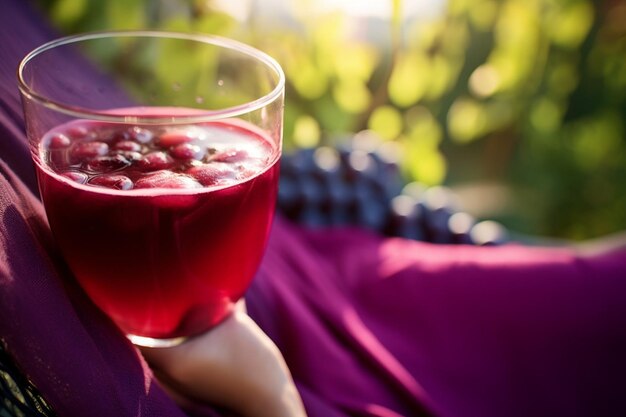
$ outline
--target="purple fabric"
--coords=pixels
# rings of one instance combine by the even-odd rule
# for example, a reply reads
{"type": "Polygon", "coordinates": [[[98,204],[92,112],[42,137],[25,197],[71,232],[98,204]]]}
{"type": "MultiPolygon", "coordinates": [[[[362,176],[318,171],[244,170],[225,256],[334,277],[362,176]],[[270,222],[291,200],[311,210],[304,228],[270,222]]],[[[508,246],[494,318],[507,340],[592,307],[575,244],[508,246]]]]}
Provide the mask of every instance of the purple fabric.
{"type": "MultiPolygon", "coordinates": [[[[624,416],[626,409],[626,250],[589,258],[577,257],[568,249],[531,248],[515,245],[493,248],[434,245],[382,237],[356,229],[309,231],[277,218],[263,264],[246,298],[250,314],[282,349],[311,417],[377,416],[382,417],[433,415],[444,417],[569,416],[624,416]]],[[[7,0],[0,17],[0,240],[0,337],[25,373],[31,378],[60,416],[181,416],[186,415],[163,393],[140,355],[118,330],[92,305],[72,279],[53,243],[40,202],[34,194],[36,185],[26,146],[14,72],[21,55],[54,35],[21,0],[7,0]]],[[[223,415],[201,404],[187,414],[213,416],[223,415]]]]}
{"type": "MultiPolygon", "coordinates": [[[[419,416],[424,407],[439,416],[626,416],[626,250],[584,260],[566,249],[532,248],[514,245],[493,248],[437,245],[378,237],[360,230],[306,231],[279,221],[275,228],[269,249],[258,278],[248,296],[250,314],[274,339],[285,356],[311,410],[328,406],[339,416],[419,416]]],[[[315,411],[312,415],[334,415],[315,411]]]]}

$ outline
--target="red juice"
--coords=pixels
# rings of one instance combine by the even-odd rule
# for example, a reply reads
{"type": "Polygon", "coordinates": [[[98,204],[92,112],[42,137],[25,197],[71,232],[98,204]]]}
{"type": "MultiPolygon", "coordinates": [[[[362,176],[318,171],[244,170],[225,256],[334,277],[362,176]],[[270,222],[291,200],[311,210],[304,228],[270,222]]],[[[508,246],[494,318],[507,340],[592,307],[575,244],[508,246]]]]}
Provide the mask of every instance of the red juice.
{"type": "Polygon", "coordinates": [[[137,126],[98,122],[77,121],[52,129],[42,138],[37,166],[41,194],[53,233],[71,269],[92,300],[128,334],[163,339],[182,337],[202,332],[221,321],[249,286],[263,254],[274,210],[277,190],[279,149],[264,133],[242,121],[232,120],[182,126],[137,126]]]}

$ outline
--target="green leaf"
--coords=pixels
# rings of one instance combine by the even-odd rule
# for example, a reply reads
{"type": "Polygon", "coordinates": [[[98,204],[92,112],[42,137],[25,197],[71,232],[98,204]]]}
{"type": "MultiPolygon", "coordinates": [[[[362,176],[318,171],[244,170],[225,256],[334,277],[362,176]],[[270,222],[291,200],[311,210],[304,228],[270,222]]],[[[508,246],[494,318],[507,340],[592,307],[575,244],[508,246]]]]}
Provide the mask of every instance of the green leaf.
{"type": "Polygon", "coordinates": [[[326,95],[311,103],[314,111],[312,113],[318,121],[323,131],[344,133],[349,131],[354,118],[354,115],[348,113],[338,105],[338,104],[330,95],[326,95]]]}
{"type": "Polygon", "coordinates": [[[365,83],[357,79],[340,79],[333,88],[332,93],[337,105],[347,113],[356,114],[366,110],[371,100],[371,94],[365,83]]]}
{"type": "Polygon", "coordinates": [[[227,13],[219,12],[212,12],[210,13],[203,14],[192,22],[193,30],[197,32],[227,36],[235,26],[236,22],[234,18],[227,13]]]}
{"type": "Polygon", "coordinates": [[[170,17],[161,24],[161,30],[171,31],[184,32],[190,32],[192,29],[192,23],[189,19],[185,17],[180,15],[170,17]]]}
{"type": "Polygon", "coordinates": [[[547,81],[550,92],[560,96],[565,96],[573,91],[578,86],[579,80],[579,75],[573,62],[569,62],[565,61],[565,62],[554,63],[551,67],[547,68],[547,81]]]}
{"type": "Polygon", "coordinates": [[[579,165],[590,172],[606,164],[615,156],[619,155],[621,142],[624,136],[624,124],[619,115],[613,112],[605,112],[598,115],[582,120],[575,124],[571,132],[571,139],[576,159],[579,165]]]}
{"type": "Polygon", "coordinates": [[[109,0],[107,10],[108,30],[129,30],[144,29],[146,25],[145,3],[141,0],[109,0]]]}
{"type": "Polygon", "coordinates": [[[431,144],[421,141],[410,140],[404,139],[403,141],[405,152],[405,157],[403,163],[404,168],[408,175],[412,179],[428,185],[434,185],[441,184],[445,178],[447,167],[446,160],[437,147],[430,146],[431,144]]]}
{"type": "Polygon", "coordinates": [[[309,59],[303,59],[298,66],[290,67],[288,72],[290,81],[300,96],[306,100],[314,100],[325,94],[328,89],[328,78],[324,73],[314,66],[314,65],[309,59]]]}
{"type": "Polygon", "coordinates": [[[437,148],[443,137],[443,131],[439,123],[428,109],[422,106],[417,106],[410,109],[406,112],[406,121],[408,132],[408,138],[414,142],[421,142],[422,146],[427,146],[431,148],[437,148]]]}
{"type": "Polygon", "coordinates": [[[83,17],[87,9],[88,4],[88,0],[58,0],[53,5],[51,12],[52,19],[60,25],[64,27],[72,24],[77,21],[82,17],[83,17]]]}
{"type": "Polygon", "coordinates": [[[548,133],[556,131],[560,125],[563,112],[563,109],[555,102],[547,97],[543,97],[535,103],[531,109],[530,116],[530,124],[538,131],[544,133],[548,133]]]}
{"type": "Polygon", "coordinates": [[[480,137],[485,131],[487,127],[487,115],[482,104],[470,98],[462,97],[456,100],[450,108],[448,114],[448,130],[452,139],[458,142],[470,142],[480,137]]]}
{"type": "Polygon", "coordinates": [[[388,86],[388,92],[391,102],[396,105],[402,107],[408,107],[418,102],[424,95],[429,85],[432,74],[431,69],[431,63],[420,51],[404,52],[399,55],[390,78],[388,86]]]}
{"type": "Polygon", "coordinates": [[[447,91],[448,91],[455,80],[453,66],[452,62],[441,55],[436,55],[431,58],[430,71],[430,76],[428,80],[428,84],[424,95],[427,100],[435,100],[439,98],[447,91]]]}
{"type": "Polygon", "coordinates": [[[294,144],[300,147],[309,148],[319,145],[321,136],[320,127],[317,121],[312,116],[304,115],[297,118],[294,127],[293,138],[294,144]]]}
{"type": "Polygon", "coordinates": [[[586,0],[566,3],[563,7],[556,10],[551,13],[546,20],[546,27],[553,43],[562,47],[569,48],[574,48],[579,46],[586,37],[590,30],[594,20],[594,10],[592,4],[586,0]]]}
{"type": "Polygon", "coordinates": [[[468,8],[468,14],[471,22],[475,28],[481,31],[487,31],[491,29],[497,17],[498,9],[498,3],[494,0],[478,0],[480,1],[475,1],[472,7],[468,8]]]}
{"type": "Polygon", "coordinates": [[[368,128],[376,132],[381,138],[389,140],[394,139],[398,137],[402,131],[403,127],[403,119],[401,113],[393,106],[386,105],[377,107],[372,113],[368,121],[368,128]]]}
{"type": "Polygon", "coordinates": [[[336,76],[340,78],[357,78],[363,81],[369,80],[378,62],[379,58],[376,49],[369,45],[354,43],[341,50],[337,50],[334,59],[336,76]]]}

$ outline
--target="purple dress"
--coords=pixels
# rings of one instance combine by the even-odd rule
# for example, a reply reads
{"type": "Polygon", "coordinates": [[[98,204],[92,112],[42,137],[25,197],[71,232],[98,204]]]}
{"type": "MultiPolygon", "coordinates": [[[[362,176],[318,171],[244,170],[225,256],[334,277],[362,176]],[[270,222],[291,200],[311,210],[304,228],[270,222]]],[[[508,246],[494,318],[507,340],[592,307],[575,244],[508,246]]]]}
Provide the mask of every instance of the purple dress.
{"type": "MultiPolygon", "coordinates": [[[[286,359],[311,417],[386,417],[431,415],[443,417],[626,416],[626,250],[583,259],[568,249],[526,247],[512,244],[499,247],[445,246],[383,237],[357,229],[310,231],[277,218],[264,260],[246,299],[250,315],[278,345],[286,359]]],[[[54,244],[36,190],[34,171],[28,153],[15,77],[17,61],[31,49],[55,36],[37,13],[21,0],[4,0],[0,20],[0,337],[24,373],[34,382],[59,416],[224,416],[229,414],[206,405],[183,411],[163,392],[143,359],[117,328],[89,301],[71,277],[54,244]]]]}

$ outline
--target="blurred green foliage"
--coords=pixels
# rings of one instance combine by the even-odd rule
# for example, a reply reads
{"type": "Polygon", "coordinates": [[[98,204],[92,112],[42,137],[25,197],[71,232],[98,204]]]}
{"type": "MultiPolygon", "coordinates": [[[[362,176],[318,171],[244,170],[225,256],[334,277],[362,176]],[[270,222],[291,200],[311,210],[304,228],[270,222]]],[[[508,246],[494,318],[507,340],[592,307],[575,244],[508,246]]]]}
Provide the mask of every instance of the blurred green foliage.
{"type": "Polygon", "coordinates": [[[338,141],[348,133],[370,128],[402,156],[401,165],[408,178],[430,184],[498,181],[511,190],[507,206],[495,215],[509,227],[527,233],[574,239],[588,238],[626,229],[626,2],[622,0],[448,0],[443,14],[427,19],[402,20],[402,0],[389,0],[390,18],[378,26],[340,12],[311,13],[311,0],[288,1],[294,12],[269,25],[253,11],[243,24],[208,0],[40,0],[42,7],[61,30],[69,33],[89,30],[147,28],[212,33],[237,38],[274,55],[284,68],[288,79],[285,124],[285,147],[311,146],[338,141]]]}

